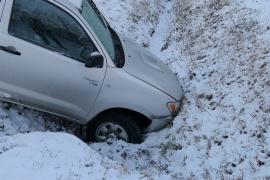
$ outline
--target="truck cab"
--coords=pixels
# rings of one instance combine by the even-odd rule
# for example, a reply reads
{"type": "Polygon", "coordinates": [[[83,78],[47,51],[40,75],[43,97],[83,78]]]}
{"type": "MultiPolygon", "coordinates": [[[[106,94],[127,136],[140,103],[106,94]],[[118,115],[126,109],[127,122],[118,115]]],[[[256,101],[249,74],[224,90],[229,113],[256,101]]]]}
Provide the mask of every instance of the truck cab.
{"type": "Polygon", "coordinates": [[[114,31],[100,12],[92,0],[80,0],[76,1],[62,0],[1,0],[0,7],[0,99],[6,101],[53,114],[78,123],[83,126],[89,140],[103,141],[112,136],[131,142],[139,142],[142,138],[142,133],[156,131],[168,124],[179,113],[183,91],[175,75],[160,59],[127,38],[114,31]]]}

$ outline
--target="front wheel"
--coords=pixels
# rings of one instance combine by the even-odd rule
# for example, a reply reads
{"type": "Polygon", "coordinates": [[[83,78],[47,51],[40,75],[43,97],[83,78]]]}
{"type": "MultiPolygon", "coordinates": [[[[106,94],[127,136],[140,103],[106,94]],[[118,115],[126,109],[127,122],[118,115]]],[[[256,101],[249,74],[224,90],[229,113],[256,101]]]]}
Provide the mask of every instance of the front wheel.
{"type": "Polygon", "coordinates": [[[142,141],[142,134],[139,127],[138,126],[135,122],[135,119],[127,115],[123,115],[115,113],[111,114],[109,114],[98,117],[98,119],[92,124],[87,128],[87,136],[89,141],[102,142],[103,142],[111,138],[120,139],[125,141],[129,143],[141,143],[142,141]]]}

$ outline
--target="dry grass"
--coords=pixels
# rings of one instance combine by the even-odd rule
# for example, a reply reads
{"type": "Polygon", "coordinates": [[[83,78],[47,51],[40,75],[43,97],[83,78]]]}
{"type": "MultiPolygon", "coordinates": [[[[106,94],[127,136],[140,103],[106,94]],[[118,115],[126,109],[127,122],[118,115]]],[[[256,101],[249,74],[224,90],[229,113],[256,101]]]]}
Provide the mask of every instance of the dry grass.
{"type": "Polygon", "coordinates": [[[159,12],[161,8],[161,0],[132,0],[131,4],[133,9],[133,11],[130,15],[131,18],[133,22],[137,22],[136,23],[140,21],[150,22],[154,23],[158,21],[159,14],[160,14],[159,12]]]}

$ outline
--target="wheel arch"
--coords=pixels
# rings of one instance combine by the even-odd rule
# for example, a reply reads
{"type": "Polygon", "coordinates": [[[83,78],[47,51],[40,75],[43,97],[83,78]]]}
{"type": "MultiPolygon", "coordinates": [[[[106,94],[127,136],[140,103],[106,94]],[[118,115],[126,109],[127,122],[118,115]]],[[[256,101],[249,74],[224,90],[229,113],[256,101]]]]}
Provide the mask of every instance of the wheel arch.
{"type": "Polygon", "coordinates": [[[131,116],[139,120],[134,121],[139,127],[141,130],[147,129],[146,128],[151,125],[152,121],[146,116],[143,114],[139,112],[124,108],[109,108],[111,109],[107,109],[97,114],[91,121],[87,123],[87,127],[88,126],[95,122],[95,121],[103,116],[108,115],[113,113],[117,113],[122,114],[127,116],[131,116]]]}

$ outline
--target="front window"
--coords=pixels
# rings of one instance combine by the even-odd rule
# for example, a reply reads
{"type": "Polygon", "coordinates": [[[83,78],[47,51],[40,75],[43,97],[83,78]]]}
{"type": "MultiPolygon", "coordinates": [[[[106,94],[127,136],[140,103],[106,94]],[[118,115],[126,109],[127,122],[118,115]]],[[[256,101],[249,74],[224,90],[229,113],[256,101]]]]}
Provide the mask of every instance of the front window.
{"type": "Polygon", "coordinates": [[[76,20],[70,15],[61,9],[50,3],[44,0],[14,0],[10,23],[9,26],[9,33],[14,36],[20,38],[24,40],[43,47],[61,54],[67,56],[84,63],[89,59],[88,56],[85,56],[85,48],[90,53],[97,51],[96,47],[88,35],[76,20]]]}
{"type": "Polygon", "coordinates": [[[92,1],[88,0],[84,0],[82,5],[82,9],[81,13],[82,15],[91,27],[100,40],[104,47],[107,51],[114,62],[116,61],[116,54],[115,50],[114,41],[110,30],[109,27],[106,22],[102,16],[98,11],[92,1]]]}

